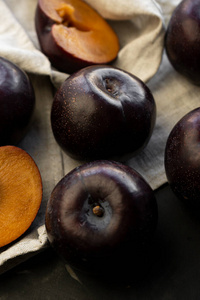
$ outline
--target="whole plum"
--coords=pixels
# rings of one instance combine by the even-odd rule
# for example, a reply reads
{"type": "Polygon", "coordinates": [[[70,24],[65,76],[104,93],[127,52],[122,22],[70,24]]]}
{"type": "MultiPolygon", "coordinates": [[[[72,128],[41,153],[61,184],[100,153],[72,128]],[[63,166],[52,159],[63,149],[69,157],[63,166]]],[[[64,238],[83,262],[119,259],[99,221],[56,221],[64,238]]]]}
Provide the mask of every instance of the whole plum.
{"type": "Polygon", "coordinates": [[[169,22],[166,34],[165,40],[165,44],[166,52],[170,61],[174,68],[188,79],[195,84],[199,85],[200,83],[200,23],[200,0],[183,0],[176,8],[173,13],[169,22]]]}
{"type": "Polygon", "coordinates": [[[121,156],[131,153],[136,153],[146,146],[151,136],[155,124],[156,114],[156,105],[152,94],[148,87],[137,77],[120,69],[109,66],[102,65],[100,66],[91,66],[80,70],[69,77],[65,81],[58,90],[55,96],[52,107],[51,116],[51,124],[55,139],[64,151],[74,158],[83,160],[115,158],[121,156]]]}
{"type": "Polygon", "coordinates": [[[26,73],[16,65],[10,61],[0,56],[0,145],[17,144],[26,134],[32,119],[35,107],[35,95],[33,87],[26,73]]]}
{"type": "Polygon", "coordinates": [[[199,210],[200,206],[200,150],[200,108],[196,108],[188,113],[182,118],[177,123],[172,130],[168,138],[165,151],[165,168],[168,181],[174,193],[188,205],[188,207],[194,208],[199,210]]]}
{"type": "Polygon", "coordinates": [[[103,274],[109,273],[113,271],[118,273],[120,269],[128,271],[129,267],[133,265],[133,273],[136,272],[136,264],[141,269],[142,264],[140,259],[142,256],[142,262],[148,255],[148,247],[151,242],[157,226],[158,215],[156,198],[152,189],[142,176],[130,167],[118,162],[112,161],[101,160],[84,164],[74,169],[61,179],[57,184],[53,190],[47,205],[45,222],[49,241],[52,246],[64,261],[77,269],[93,273],[103,272],[103,274]],[[144,251],[144,258],[140,253],[144,251]]]}

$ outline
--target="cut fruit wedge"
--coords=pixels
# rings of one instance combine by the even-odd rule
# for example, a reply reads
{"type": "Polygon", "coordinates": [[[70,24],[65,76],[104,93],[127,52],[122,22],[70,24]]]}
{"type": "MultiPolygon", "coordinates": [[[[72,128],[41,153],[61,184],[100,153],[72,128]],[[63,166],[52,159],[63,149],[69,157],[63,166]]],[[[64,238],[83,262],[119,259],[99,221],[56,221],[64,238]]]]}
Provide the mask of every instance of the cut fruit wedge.
{"type": "Polygon", "coordinates": [[[4,246],[12,242],[18,238],[29,228],[36,216],[40,207],[42,199],[42,181],[39,169],[31,156],[26,152],[20,148],[13,146],[2,146],[0,149],[0,247],[4,246]]]}

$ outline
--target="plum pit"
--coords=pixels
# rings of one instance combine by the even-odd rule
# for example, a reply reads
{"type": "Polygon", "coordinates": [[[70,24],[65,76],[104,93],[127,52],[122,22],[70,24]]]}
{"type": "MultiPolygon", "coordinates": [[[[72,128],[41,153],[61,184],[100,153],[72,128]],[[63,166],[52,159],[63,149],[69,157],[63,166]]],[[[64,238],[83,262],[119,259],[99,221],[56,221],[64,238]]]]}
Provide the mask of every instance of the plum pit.
{"type": "Polygon", "coordinates": [[[63,4],[57,9],[56,10],[58,14],[61,18],[62,20],[61,24],[69,28],[69,27],[73,27],[80,31],[90,31],[90,29],[88,28],[82,23],[75,19],[74,15],[75,9],[72,5],[68,4],[63,4]]]}

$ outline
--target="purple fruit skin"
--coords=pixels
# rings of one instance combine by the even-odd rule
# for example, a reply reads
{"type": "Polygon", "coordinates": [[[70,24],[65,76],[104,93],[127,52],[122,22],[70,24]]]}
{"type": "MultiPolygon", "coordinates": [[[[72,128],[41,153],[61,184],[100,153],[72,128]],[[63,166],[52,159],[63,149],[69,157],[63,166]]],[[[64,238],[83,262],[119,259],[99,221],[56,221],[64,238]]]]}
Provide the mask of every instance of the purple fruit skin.
{"type": "Polygon", "coordinates": [[[168,181],[174,193],[188,205],[192,208],[200,208],[200,140],[200,108],[196,108],[187,114],[175,125],[170,134],[167,141],[165,152],[165,168],[168,181]]]}
{"type": "Polygon", "coordinates": [[[199,86],[200,82],[200,22],[200,0],[185,0],[180,3],[176,8],[172,16],[168,26],[165,38],[165,44],[166,52],[170,61],[174,68],[193,83],[199,86]]]}
{"type": "Polygon", "coordinates": [[[11,144],[16,144],[23,138],[27,131],[31,122],[33,115],[35,107],[35,96],[33,88],[31,83],[26,73],[17,66],[11,62],[4,58],[0,57],[0,146],[11,144]]]}
{"type": "Polygon", "coordinates": [[[73,74],[61,85],[56,94],[53,102],[51,114],[51,124],[55,139],[64,151],[74,158],[87,160],[94,159],[102,159],[113,158],[130,153],[136,153],[146,146],[151,136],[155,124],[156,114],[156,105],[152,93],[144,83],[136,77],[126,72],[116,68],[103,65],[101,66],[91,66],[83,69],[73,74]]]}
{"type": "Polygon", "coordinates": [[[101,270],[101,268],[109,267],[111,263],[118,264],[121,260],[123,264],[127,258],[130,262],[143,246],[148,244],[155,232],[157,225],[158,214],[157,209],[157,203],[152,190],[146,181],[135,170],[118,162],[101,160],[88,163],[81,166],[73,170],[62,179],[55,187],[48,202],[46,212],[46,225],[48,238],[52,246],[61,257],[67,262],[80,270],[95,271],[101,270]],[[104,208],[104,215],[101,217],[95,216],[92,211],[93,206],[99,204],[104,208]]]}

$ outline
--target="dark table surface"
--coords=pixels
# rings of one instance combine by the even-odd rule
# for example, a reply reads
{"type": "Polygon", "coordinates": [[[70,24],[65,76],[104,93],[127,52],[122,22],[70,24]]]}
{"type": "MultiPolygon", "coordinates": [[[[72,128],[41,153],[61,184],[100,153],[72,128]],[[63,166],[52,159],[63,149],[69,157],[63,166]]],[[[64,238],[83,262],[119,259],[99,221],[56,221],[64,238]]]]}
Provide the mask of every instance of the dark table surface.
{"type": "Polygon", "coordinates": [[[0,300],[15,299],[52,299],[83,300],[134,299],[134,300],[141,299],[164,299],[168,300],[175,299],[200,299],[200,286],[199,282],[200,274],[200,221],[176,198],[168,186],[166,185],[155,192],[157,198],[159,213],[159,219],[157,231],[153,242],[152,261],[151,266],[148,270],[147,274],[140,280],[131,282],[115,283],[100,281],[90,276],[81,274],[82,277],[78,276],[81,282],[73,278],[68,272],[64,263],[50,247],[36,255],[30,259],[0,276],[0,300]]]}

